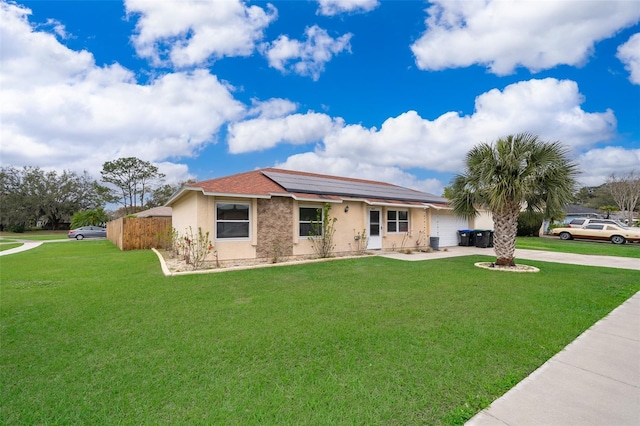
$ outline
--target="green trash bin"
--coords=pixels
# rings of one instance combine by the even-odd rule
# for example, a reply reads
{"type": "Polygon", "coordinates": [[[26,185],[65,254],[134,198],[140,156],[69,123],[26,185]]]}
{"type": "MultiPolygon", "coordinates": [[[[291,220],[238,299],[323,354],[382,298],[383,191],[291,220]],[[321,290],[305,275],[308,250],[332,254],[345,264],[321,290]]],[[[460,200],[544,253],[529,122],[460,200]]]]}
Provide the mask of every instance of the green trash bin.
{"type": "Polygon", "coordinates": [[[475,230],[475,246],[479,248],[486,248],[490,246],[491,232],[492,231],[486,230],[475,230]]]}
{"type": "Polygon", "coordinates": [[[473,245],[472,240],[472,231],[470,230],[458,230],[459,242],[458,246],[471,246],[473,245]]]}

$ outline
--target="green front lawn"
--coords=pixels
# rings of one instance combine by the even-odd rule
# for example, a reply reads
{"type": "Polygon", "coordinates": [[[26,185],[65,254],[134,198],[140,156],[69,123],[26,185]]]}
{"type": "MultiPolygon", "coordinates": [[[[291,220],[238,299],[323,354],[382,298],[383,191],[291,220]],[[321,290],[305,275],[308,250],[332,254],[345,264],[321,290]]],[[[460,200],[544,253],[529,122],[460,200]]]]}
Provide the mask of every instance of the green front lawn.
{"type": "Polygon", "coordinates": [[[534,250],[540,250],[581,254],[594,255],[616,256],[623,257],[640,258],[640,244],[636,243],[629,243],[622,245],[616,245],[609,242],[597,242],[581,240],[571,240],[565,241],[561,240],[557,237],[517,237],[517,241],[516,248],[534,250]]]}
{"type": "Polygon", "coordinates": [[[291,266],[169,278],[162,275],[155,255],[149,251],[121,252],[108,241],[88,241],[81,244],[46,244],[27,252],[1,257],[0,310],[0,424],[345,424],[460,424],[495,399],[640,289],[639,272],[526,261],[542,270],[536,274],[514,274],[477,269],[472,262],[490,259],[483,256],[412,262],[370,257],[291,266]]]}
{"type": "Polygon", "coordinates": [[[22,243],[4,243],[3,241],[3,244],[0,244],[0,251],[3,251],[19,247],[23,245],[22,243]]]}
{"type": "Polygon", "coordinates": [[[0,232],[0,236],[4,241],[11,240],[19,240],[40,241],[62,239],[66,239],[67,237],[68,231],[26,231],[22,233],[4,232],[0,232]]]}

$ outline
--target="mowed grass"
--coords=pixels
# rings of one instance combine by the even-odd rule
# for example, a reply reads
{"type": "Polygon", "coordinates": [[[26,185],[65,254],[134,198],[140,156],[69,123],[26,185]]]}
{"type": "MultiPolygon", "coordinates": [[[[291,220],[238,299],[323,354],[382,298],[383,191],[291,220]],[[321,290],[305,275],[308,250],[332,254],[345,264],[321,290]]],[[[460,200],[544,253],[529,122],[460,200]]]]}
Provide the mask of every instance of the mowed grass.
{"type": "Polygon", "coordinates": [[[473,262],[489,259],[483,256],[412,262],[373,257],[203,275],[163,277],[156,256],[150,251],[121,252],[108,241],[85,241],[68,244],[46,244],[26,252],[0,258],[1,278],[0,424],[222,424],[229,425],[272,424],[365,424],[369,425],[460,424],[495,399],[640,289],[639,272],[526,261],[542,269],[538,274],[510,274],[474,268],[473,262]]]}
{"type": "Polygon", "coordinates": [[[517,237],[517,241],[516,248],[524,249],[537,250],[593,255],[616,256],[623,257],[640,258],[640,243],[627,243],[623,245],[617,245],[610,242],[599,242],[584,240],[573,240],[563,241],[556,237],[517,237]]]}
{"type": "Polygon", "coordinates": [[[0,232],[0,238],[4,241],[24,240],[35,241],[41,241],[63,239],[67,238],[68,231],[27,231],[22,233],[4,232],[0,232]]]}

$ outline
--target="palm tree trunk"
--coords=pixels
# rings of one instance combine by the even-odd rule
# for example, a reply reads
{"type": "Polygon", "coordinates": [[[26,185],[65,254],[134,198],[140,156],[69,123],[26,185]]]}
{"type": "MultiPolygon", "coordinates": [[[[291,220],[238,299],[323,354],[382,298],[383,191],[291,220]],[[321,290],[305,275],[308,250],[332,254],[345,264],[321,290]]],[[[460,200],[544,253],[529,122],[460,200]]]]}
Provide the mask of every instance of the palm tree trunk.
{"type": "Polygon", "coordinates": [[[515,261],[514,257],[518,218],[520,211],[520,204],[507,206],[501,211],[492,212],[494,224],[494,249],[497,259],[495,263],[500,266],[515,266],[515,261]]]}

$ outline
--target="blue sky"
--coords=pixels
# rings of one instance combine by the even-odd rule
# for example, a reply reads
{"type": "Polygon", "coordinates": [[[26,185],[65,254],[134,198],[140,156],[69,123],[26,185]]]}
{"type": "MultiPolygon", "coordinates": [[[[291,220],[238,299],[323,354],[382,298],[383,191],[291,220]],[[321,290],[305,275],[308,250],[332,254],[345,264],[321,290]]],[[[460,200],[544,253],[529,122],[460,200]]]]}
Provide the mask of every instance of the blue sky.
{"type": "Polygon", "coordinates": [[[640,169],[640,2],[631,0],[483,1],[406,1],[340,0],[247,2],[233,0],[199,1],[36,1],[0,2],[2,26],[0,36],[0,163],[4,166],[38,166],[45,169],[87,171],[97,179],[103,162],[132,155],[156,164],[172,184],[191,178],[202,180],[270,166],[385,181],[437,194],[462,170],[465,154],[474,144],[525,131],[564,143],[581,169],[581,185],[599,185],[612,173],[619,175],[640,169]]]}

